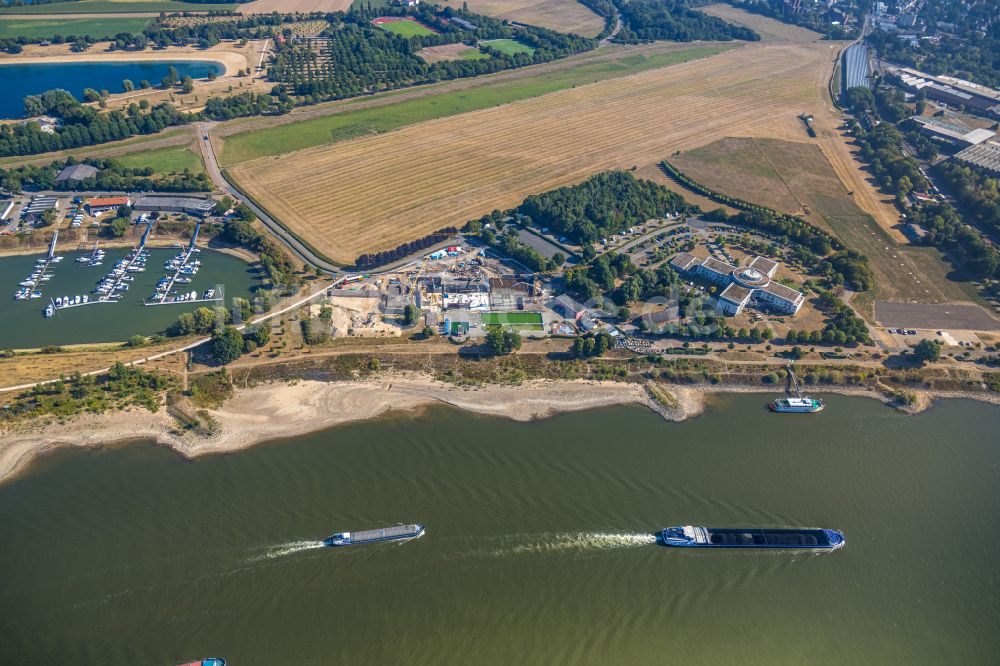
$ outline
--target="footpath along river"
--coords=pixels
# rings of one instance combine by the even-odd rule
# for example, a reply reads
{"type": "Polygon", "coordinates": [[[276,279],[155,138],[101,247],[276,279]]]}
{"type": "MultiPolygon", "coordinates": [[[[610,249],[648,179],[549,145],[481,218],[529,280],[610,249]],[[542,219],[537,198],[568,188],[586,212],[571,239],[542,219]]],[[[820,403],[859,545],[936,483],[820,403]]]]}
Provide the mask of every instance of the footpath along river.
{"type": "Polygon", "coordinates": [[[994,664],[1000,647],[1000,484],[997,408],[969,401],[945,401],[919,416],[904,416],[872,400],[829,395],[827,412],[816,415],[771,415],[764,410],[765,395],[716,398],[704,416],[675,425],[639,407],[603,409],[521,424],[439,408],[365,422],[191,462],[144,442],[96,450],[61,451],[43,458],[24,476],[0,487],[0,662],[11,664],[170,664],[205,656],[225,656],[233,666],[274,663],[329,664],[994,664]],[[652,533],[662,526],[685,523],[725,526],[821,526],[843,530],[847,547],[828,553],[686,552],[656,546],[652,533]],[[398,521],[426,523],[427,535],[410,543],[324,550],[316,541],[336,531],[384,526],[398,521]]]}

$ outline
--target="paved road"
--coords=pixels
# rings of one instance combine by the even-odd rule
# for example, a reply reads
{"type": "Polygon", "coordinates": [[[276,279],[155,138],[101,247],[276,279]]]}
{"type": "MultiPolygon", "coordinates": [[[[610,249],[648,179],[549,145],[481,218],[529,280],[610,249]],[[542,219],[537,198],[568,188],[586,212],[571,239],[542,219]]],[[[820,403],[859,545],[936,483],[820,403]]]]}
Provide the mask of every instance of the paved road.
{"type": "Polygon", "coordinates": [[[599,46],[604,46],[610,43],[617,35],[620,31],[622,27],[622,22],[620,16],[617,12],[615,17],[616,21],[615,26],[610,34],[599,42],[599,46]]]}
{"type": "Polygon", "coordinates": [[[237,201],[245,203],[257,216],[268,229],[273,234],[297,256],[307,263],[333,273],[339,272],[342,268],[329,262],[316,254],[252,201],[242,195],[224,176],[219,166],[213,143],[209,138],[211,130],[217,123],[213,122],[202,122],[197,125],[199,138],[198,142],[209,175],[216,187],[237,201]]]}

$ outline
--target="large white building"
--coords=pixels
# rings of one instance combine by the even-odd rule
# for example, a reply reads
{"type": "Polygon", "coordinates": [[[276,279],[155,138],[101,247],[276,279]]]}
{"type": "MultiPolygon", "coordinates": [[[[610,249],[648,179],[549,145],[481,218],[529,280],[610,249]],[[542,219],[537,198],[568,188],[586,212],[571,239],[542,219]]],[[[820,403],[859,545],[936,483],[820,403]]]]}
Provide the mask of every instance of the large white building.
{"type": "Polygon", "coordinates": [[[670,266],[680,272],[690,274],[723,287],[717,298],[721,311],[728,316],[738,315],[747,305],[789,315],[797,314],[804,302],[804,294],[772,280],[779,266],[778,262],[762,257],[755,257],[747,267],[738,267],[714,258],[700,259],[688,253],[682,253],[670,260],[670,266]]]}

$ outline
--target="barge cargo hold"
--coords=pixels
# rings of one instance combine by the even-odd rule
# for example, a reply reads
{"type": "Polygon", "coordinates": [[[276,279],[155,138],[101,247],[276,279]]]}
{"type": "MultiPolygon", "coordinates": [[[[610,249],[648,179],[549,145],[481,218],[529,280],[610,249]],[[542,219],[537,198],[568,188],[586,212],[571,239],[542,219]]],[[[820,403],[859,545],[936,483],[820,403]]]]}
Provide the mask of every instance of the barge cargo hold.
{"type": "Polygon", "coordinates": [[[659,536],[662,545],[692,548],[759,548],[782,549],[822,549],[831,550],[841,548],[845,542],[843,534],[835,530],[802,528],[710,528],[689,525],[664,528],[659,536]]]}
{"type": "Polygon", "coordinates": [[[323,540],[325,546],[332,547],[364,544],[388,541],[403,541],[418,538],[424,534],[425,530],[424,526],[419,524],[410,524],[363,531],[337,533],[323,540]]]}

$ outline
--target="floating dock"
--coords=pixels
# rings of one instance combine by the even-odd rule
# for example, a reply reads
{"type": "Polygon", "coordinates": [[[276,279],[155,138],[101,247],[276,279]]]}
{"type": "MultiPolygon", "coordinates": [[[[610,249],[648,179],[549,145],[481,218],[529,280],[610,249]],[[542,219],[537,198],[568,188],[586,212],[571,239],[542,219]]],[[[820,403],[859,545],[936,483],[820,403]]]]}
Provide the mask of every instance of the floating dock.
{"type": "MultiPolygon", "coordinates": [[[[56,311],[69,308],[104,303],[115,303],[123,297],[120,292],[128,289],[127,283],[133,278],[125,279],[130,272],[139,272],[145,270],[145,262],[148,255],[145,251],[145,245],[152,228],[152,223],[148,223],[139,244],[122,259],[118,261],[114,269],[101,280],[94,292],[99,295],[92,299],[88,296],[63,297],[51,301],[44,311],[45,317],[51,317],[56,311]]],[[[95,256],[97,251],[95,245],[95,256]]]]}
{"type": "Polygon", "coordinates": [[[54,255],[58,237],[58,229],[55,229],[47,254],[45,258],[36,260],[36,265],[29,277],[20,283],[20,287],[15,293],[14,298],[17,300],[26,300],[40,298],[42,295],[38,288],[41,283],[46,281],[53,276],[46,272],[51,264],[60,262],[64,257],[54,255]]]}
{"type": "Polygon", "coordinates": [[[147,306],[197,303],[208,302],[218,302],[223,300],[223,291],[220,285],[202,292],[202,297],[198,299],[198,291],[194,290],[180,295],[172,293],[181,276],[195,275],[199,269],[200,262],[190,263],[192,254],[200,251],[196,249],[196,243],[200,230],[200,221],[196,226],[192,237],[186,249],[171,260],[167,262],[168,271],[165,277],[157,287],[152,297],[143,302],[147,306]]]}

